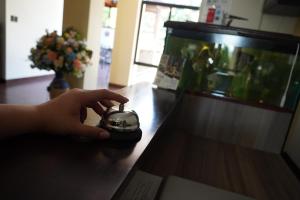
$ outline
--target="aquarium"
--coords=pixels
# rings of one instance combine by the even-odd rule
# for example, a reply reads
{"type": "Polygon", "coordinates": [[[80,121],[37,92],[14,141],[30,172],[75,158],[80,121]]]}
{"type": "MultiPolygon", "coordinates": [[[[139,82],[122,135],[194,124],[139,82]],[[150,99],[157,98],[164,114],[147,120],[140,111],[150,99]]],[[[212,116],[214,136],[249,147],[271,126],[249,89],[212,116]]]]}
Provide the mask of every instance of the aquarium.
{"type": "Polygon", "coordinates": [[[241,29],[237,29],[226,27],[221,27],[202,25],[195,23],[166,23],[168,28],[164,51],[161,63],[163,63],[166,57],[171,66],[167,67],[160,65],[160,70],[166,73],[173,72],[179,80],[178,83],[178,89],[188,90],[189,92],[207,94],[227,98],[239,100],[243,102],[253,103],[283,108],[293,111],[297,104],[300,91],[300,60],[297,54],[299,50],[299,39],[293,36],[241,29]]]}

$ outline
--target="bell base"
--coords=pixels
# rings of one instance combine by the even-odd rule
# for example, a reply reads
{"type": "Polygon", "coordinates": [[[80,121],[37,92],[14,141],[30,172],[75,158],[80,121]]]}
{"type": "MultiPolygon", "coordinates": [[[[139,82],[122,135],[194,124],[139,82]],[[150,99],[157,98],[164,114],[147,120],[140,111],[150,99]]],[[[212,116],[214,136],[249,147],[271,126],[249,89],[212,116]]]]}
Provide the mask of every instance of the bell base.
{"type": "MultiPolygon", "coordinates": [[[[132,143],[140,141],[142,137],[142,131],[139,127],[137,130],[130,132],[121,132],[113,130],[109,130],[105,129],[110,133],[110,139],[108,140],[117,141],[134,142],[132,143]]],[[[104,128],[101,125],[98,127],[104,128]]]]}

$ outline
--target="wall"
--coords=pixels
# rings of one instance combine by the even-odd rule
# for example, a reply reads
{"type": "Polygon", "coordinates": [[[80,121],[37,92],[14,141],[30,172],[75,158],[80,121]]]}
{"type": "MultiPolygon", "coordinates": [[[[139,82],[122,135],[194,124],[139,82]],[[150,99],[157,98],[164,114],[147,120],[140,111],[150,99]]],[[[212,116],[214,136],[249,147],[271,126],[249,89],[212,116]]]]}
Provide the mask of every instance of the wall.
{"type": "Polygon", "coordinates": [[[90,0],[64,0],[64,5],[63,24],[63,29],[64,29],[70,26],[73,26],[81,32],[82,36],[86,38],[87,37],[87,33],[88,23],[87,23],[89,16],[89,12],[90,0]]]}
{"type": "Polygon", "coordinates": [[[131,73],[133,66],[135,49],[139,17],[140,8],[141,4],[141,0],[133,0],[127,1],[121,0],[118,4],[118,11],[116,27],[115,34],[115,41],[112,56],[111,74],[110,79],[110,83],[121,85],[130,85],[130,79],[131,73]]]}
{"type": "Polygon", "coordinates": [[[97,88],[98,78],[98,73],[100,57],[101,34],[102,22],[102,16],[104,5],[104,0],[90,0],[90,7],[87,36],[87,46],[91,49],[93,50],[93,56],[92,61],[93,65],[89,68],[87,70],[85,74],[85,78],[84,87],[86,89],[95,89],[97,88]]]}
{"type": "Polygon", "coordinates": [[[264,0],[250,0],[252,1],[246,0],[233,0],[231,9],[230,14],[243,17],[248,19],[248,21],[234,20],[232,24],[232,26],[253,29],[258,29],[262,15],[262,10],[264,2],[264,0]]]}
{"type": "Polygon", "coordinates": [[[97,89],[98,69],[100,57],[100,50],[102,18],[102,12],[104,5],[104,0],[65,0],[64,9],[64,14],[63,27],[65,28],[69,26],[72,26],[78,30],[79,30],[82,35],[86,38],[87,42],[87,47],[93,51],[92,66],[88,67],[85,73],[84,82],[84,89],[97,89]]]}
{"type": "Polygon", "coordinates": [[[292,34],[296,34],[296,29],[298,18],[294,17],[283,16],[271,15],[267,15],[265,13],[262,17],[262,20],[259,29],[264,31],[268,31],[281,33],[292,34]]]}
{"type": "Polygon", "coordinates": [[[5,71],[4,72],[5,66],[4,68],[5,62],[5,57],[4,53],[5,45],[5,0],[0,0],[0,80],[3,79],[4,79],[4,75],[5,71]]]}
{"type": "Polygon", "coordinates": [[[14,0],[7,0],[6,3],[6,71],[5,76],[6,80],[29,77],[49,74],[49,72],[36,69],[31,69],[28,57],[31,48],[35,45],[37,40],[44,34],[46,29],[50,31],[56,30],[61,33],[62,29],[63,9],[63,0],[28,0],[24,1],[14,0]],[[10,22],[10,15],[14,15],[18,17],[18,22],[10,22]]]}
{"type": "Polygon", "coordinates": [[[275,15],[264,14],[263,11],[264,0],[233,0],[232,8],[231,10],[231,14],[244,17],[250,20],[246,21],[235,20],[232,25],[233,26],[259,30],[275,32],[281,33],[294,34],[297,21],[297,17],[291,17],[275,15]]]}
{"type": "MultiPolygon", "coordinates": [[[[263,8],[265,0],[232,0],[232,4],[230,14],[246,18],[248,19],[248,21],[236,20],[233,21],[232,26],[250,29],[261,30],[281,33],[294,34],[296,25],[298,19],[295,17],[290,17],[274,15],[264,14],[263,12],[263,8]]],[[[201,20],[205,21],[206,17],[205,9],[203,9],[203,5],[205,5],[205,1],[203,1],[202,6],[202,11],[201,20]]]]}

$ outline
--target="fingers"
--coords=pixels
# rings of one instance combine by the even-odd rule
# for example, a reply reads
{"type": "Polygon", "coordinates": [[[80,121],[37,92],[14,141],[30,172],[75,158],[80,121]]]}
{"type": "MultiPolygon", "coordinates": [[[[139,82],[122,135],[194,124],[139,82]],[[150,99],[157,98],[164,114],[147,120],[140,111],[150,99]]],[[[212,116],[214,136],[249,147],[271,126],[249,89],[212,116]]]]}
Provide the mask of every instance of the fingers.
{"type": "Polygon", "coordinates": [[[105,106],[108,107],[110,107],[114,104],[109,103],[110,100],[112,100],[116,101],[120,103],[124,103],[128,102],[128,99],[125,97],[119,94],[112,92],[108,90],[103,90],[103,89],[101,90],[96,90],[84,91],[82,92],[81,101],[82,104],[87,105],[91,104],[92,102],[99,101],[105,106]]]}
{"type": "Polygon", "coordinates": [[[79,127],[77,127],[75,132],[73,133],[79,136],[92,137],[90,138],[101,139],[107,139],[111,136],[110,135],[106,130],[96,127],[95,127],[84,125],[81,124],[79,127]]]}
{"type": "Polygon", "coordinates": [[[81,107],[80,112],[80,122],[83,123],[87,117],[87,111],[85,107],[81,107]]]}
{"type": "Polygon", "coordinates": [[[107,100],[101,100],[99,104],[99,102],[93,103],[94,104],[87,106],[93,109],[98,115],[102,116],[103,112],[104,114],[104,110],[103,107],[101,105],[105,106],[106,108],[110,108],[114,106],[114,105],[111,101],[107,100]]]}
{"type": "Polygon", "coordinates": [[[110,108],[114,106],[114,104],[109,100],[101,100],[100,103],[107,108],[110,108]]]}
{"type": "Polygon", "coordinates": [[[102,115],[104,112],[104,111],[101,105],[97,102],[89,106],[90,107],[99,115],[102,116],[102,115]]]}

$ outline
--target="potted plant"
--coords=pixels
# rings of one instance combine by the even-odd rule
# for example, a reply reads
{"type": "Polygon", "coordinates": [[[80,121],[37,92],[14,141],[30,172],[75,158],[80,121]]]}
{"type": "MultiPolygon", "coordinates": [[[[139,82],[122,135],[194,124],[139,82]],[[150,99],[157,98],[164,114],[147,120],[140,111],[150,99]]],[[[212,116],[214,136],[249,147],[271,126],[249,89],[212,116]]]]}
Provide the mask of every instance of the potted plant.
{"type": "Polygon", "coordinates": [[[83,77],[85,69],[91,64],[90,60],[92,56],[92,51],[87,49],[86,45],[84,41],[78,31],[73,28],[68,28],[63,32],[62,36],[58,35],[57,31],[50,33],[46,32],[38,41],[35,47],[31,49],[31,54],[30,52],[29,58],[32,62],[31,67],[49,71],[52,70],[55,72],[55,76],[48,89],[51,98],[57,96],[70,88],[70,84],[65,80],[65,76],[72,76],[80,79],[83,77]]]}

